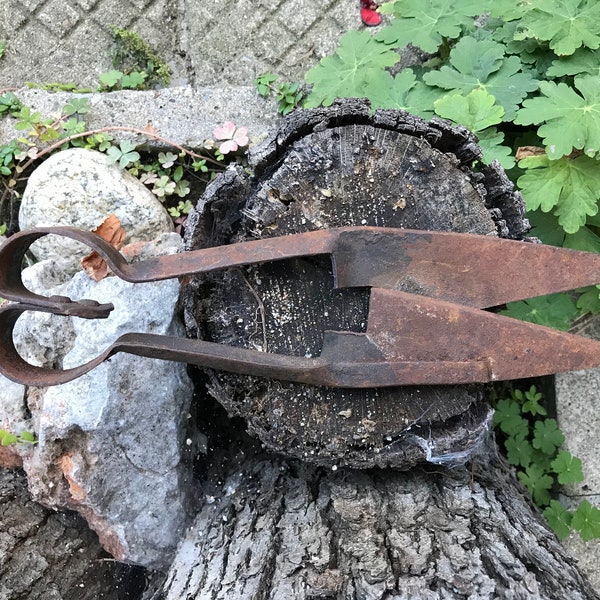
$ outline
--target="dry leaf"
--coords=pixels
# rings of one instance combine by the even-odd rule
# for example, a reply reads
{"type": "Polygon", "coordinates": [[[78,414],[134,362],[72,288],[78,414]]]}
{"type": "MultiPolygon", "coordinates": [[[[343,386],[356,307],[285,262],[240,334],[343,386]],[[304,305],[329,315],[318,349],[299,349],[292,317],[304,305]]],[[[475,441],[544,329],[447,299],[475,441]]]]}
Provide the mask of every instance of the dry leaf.
{"type": "Polygon", "coordinates": [[[158,135],[159,130],[150,123],[147,123],[143,130],[144,132],[149,134],[150,135],[158,135]]]}
{"type": "MultiPolygon", "coordinates": [[[[118,250],[122,248],[126,236],[126,232],[122,227],[118,218],[114,215],[109,215],[93,232],[100,236],[112,246],[118,250]]],[[[109,271],[107,263],[96,251],[93,251],[81,259],[82,266],[88,276],[96,281],[99,281],[107,276],[109,271]]]]}
{"type": "Polygon", "coordinates": [[[528,157],[539,156],[545,155],[546,153],[544,148],[535,146],[524,146],[517,149],[515,157],[517,161],[528,157]]]}

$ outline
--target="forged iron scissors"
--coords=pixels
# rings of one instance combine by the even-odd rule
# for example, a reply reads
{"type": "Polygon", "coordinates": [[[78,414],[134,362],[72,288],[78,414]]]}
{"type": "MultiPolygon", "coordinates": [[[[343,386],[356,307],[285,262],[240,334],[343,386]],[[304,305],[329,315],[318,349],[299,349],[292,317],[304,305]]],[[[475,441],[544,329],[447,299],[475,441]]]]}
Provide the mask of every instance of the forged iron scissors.
{"type": "Polygon", "coordinates": [[[83,375],[118,352],[185,362],[204,367],[309,384],[336,387],[363,388],[409,385],[482,383],[498,380],[509,380],[600,366],[600,342],[482,310],[514,301],[600,283],[600,256],[596,254],[494,237],[459,233],[368,227],[342,227],[226,245],[131,263],[97,234],[71,227],[49,227],[20,232],[9,238],[0,250],[0,296],[13,302],[0,309],[0,372],[8,378],[27,385],[46,386],[64,383],[83,375]],[[18,316],[29,310],[91,319],[108,317],[114,305],[57,296],[46,297],[29,291],[22,282],[21,265],[32,242],[50,233],[81,241],[100,254],[116,276],[137,284],[246,265],[317,255],[331,255],[335,287],[369,287],[371,292],[366,332],[325,331],[322,352],[316,359],[270,353],[199,340],[139,333],[124,334],[99,356],[75,368],[61,370],[32,366],[18,354],[12,336],[18,316]]]}

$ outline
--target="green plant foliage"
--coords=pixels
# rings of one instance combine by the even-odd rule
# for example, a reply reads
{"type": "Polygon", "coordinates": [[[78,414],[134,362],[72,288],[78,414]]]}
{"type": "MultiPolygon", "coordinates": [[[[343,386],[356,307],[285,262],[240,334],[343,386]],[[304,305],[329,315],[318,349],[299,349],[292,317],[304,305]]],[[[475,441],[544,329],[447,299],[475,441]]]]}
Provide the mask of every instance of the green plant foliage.
{"type": "Polygon", "coordinates": [[[22,109],[22,105],[20,101],[13,92],[6,92],[0,96],[0,117],[6,115],[17,116],[22,109]]]}
{"type": "Polygon", "coordinates": [[[8,446],[13,444],[22,443],[26,443],[33,444],[37,443],[35,440],[35,436],[30,432],[24,431],[20,434],[16,435],[4,429],[0,429],[0,446],[8,446]]]}
{"type": "Polygon", "coordinates": [[[581,48],[572,55],[558,58],[553,60],[551,65],[546,72],[547,76],[558,78],[566,76],[584,75],[588,74],[597,77],[600,75],[600,50],[591,50],[587,48],[581,48]]]}
{"type": "Polygon", "coordinates": [[[575,78],[573,88],[564,83],[557,83],[550,81],[540,82],[540,90],[544,96],[537,97],[525,100],[515,119],[515,123],[521,125],[536,125],[543,123],[538,130],[538,134],[544,141],[548,155],[553,160],[569,154],[575,149],[583,150],[588,156],[595,156],[600,146],[600,78],[587,75],[575,78]]]}
{"type": "Polygon", "coordinates": [[[524,66],[518,56],[503,57],[503,46],[491,40],[479,40],[468,36],[461,39],[452,50],[449,57],[450,66],[442,66],[439,71],[430,71],[422,77],[427,84],[466,94],[475,89],[483,89],[496,98],[497,103],[504,108],[504,120],[513,120],[518,107],[528,93],[537,89],[538,83],[532,75],[524,66]]]}
{"type": "Polygon", "coordinates": [[[558,537],[561,539],[567,538],[571,531],[572,515],[565,507],[563,504],[556,500],[551,500],[549,506],[544,510],[543,514],[558,537]]]}
{"type": "Polygon", "coordinates": [[[2,58],[6,50],[6,42],[1,40],[0,41],[0,59],[2,58]]]}
{"type": "Polygon", "coordinates": [[[110,146],[107,151],[107,155],[111,162],[118,163],[121,168],[123,169],[140,159],[140,154],[135,150],[136,145],[129,141],[126,140],[121,142],[119,146],[110,146]]]}
{"type": "Polygon", "coordinates": [[[513,389],[508,396],[495,401],[494,425],[500,431],[508,462],[516,468],[518,477],[527,488],[538,505],[543,508],[549,524],[560,538],[566,538],[573,527],[585,541],[600,536],[600,512],[589,504],[581,503],[574,513],[569,512],[566,507],[551,496],[556,486],[580,482],[584,479],[581,460],[560,447],[565,440],[554,419],[545,418],[546,409],[543,405],[543,397],[533,385],[526,389],[513,389]]]}
{"type": "Polygon", "coordinates": [[[289,83],[284,81],[280,81],[277,75],[268,72],[256,78],[255,84],[260,95],[264,97],[274,94],[278,103],[278,112],[283,115],[289,114],[293,110],[300,105],[304,98],[305,94],[299,83],[289,83]]]}
{"type": "MultiPolygon", "coordinates": [[[[128,75],[135,71],[145,73],[148,86],[158,85],[169,86],[171,74],[170,68],[159,56],[150,45],[137,34],[126,29],[113,27],[112,30],[115,46],[113,61],[113,66],[119,69],[128,75]]],[[[128,82],[123,87],[133,85],[128,82]]]]}
{"type": "Polygon", "coordinates": [[[392,66],[398,62],[399,56],[394,50],[376,42],[372,35],[367,31],[350,31],[343,35],[335,55],[322,59],[319,64],[307,72],[305,78],[309,84],[313,84],[313,88],[305,102],[305,107],[330,106],[337,97],[366,97],[368,91],[373,82],[374,73],[386,67],[392,66]]]}
{"type": "Polygon", "coordinates": [[[598,33],[598,24],[600,20],[600,4],[595,0],[531,0],[531,9],[523,13],[515,37],[518,41],[529,38],[549,42],[549,47],[558,55],[570,55],[583,45],[594,50],[600,46],[600,37],[598,33]]]}
{"type": "Polygon", "coordinates": [[[527,158],[519,162],[519,166],[526,169],[524,173],[518,180],[518,184],[523,194],[528,210],[540,210],[544,212],[552,212],[558,218],[558,222],[567,233],[575,233],[586,223],[587,217],[598,214],[598,201],[600,197],[600,171],[598,161],[584,156],[572,158],[564,157],[559,160],[549,160],[544,156],[527,158]]]}
{"type": "Polygon", "coordinates": [[[584,477],[582,469],[582,462],[579,458],[575,457],[569,452],[561,450],[551,464],[551,467],[558,476],[558,480],[560,484],[570,484],[580,482],[584,480],[584,477]]]}
{"type": "Polygon", "coordinates": [[[429,53],[435,53],[444,40],[458,38],[465,28],[472,27],[473,18],[485,12],[491,4],[490,0],[464,0],[457,2],[450,0],[398,0],[382,7],[382,12],[395,15],[402,18],[396,19],[388,26],[383,28],[377,36],[378,40],[386,44],[395,44],[400,47],[410,44],[416,46],[429,53]]]}
{"type": "Polygon", "coordinates": [[[593,539],[600,538],[600,510],[590,504],[588,500],[583,500],[574,512],[572,516],[571,524],[574,529],[578,531],[582,539],[587,542],[593,539]]]}
{"type": "Polygon", "coordinates": [[[506,309],[499,311],[503,315],[541,325],[565,331],[569,329],[572,321],[576,318],[579,312],[574,298],[567,294],[553,294],[551,295],[533,298],[523,301],[512,302],[508,304],[506,309]]]}

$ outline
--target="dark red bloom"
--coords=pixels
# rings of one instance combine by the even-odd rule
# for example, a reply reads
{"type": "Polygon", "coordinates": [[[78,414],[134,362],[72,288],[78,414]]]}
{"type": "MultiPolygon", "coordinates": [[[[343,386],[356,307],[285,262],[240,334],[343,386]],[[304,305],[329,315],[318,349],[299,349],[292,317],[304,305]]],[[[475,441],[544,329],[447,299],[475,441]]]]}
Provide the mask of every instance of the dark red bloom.
{"type": "Polygon", "coordinates": [[[381,17],[377,11],[378,5],[374,0],[360,0],[361,10],[361,18],[363,23],[368,26],[375,26],[381,24],[381,17]]]}

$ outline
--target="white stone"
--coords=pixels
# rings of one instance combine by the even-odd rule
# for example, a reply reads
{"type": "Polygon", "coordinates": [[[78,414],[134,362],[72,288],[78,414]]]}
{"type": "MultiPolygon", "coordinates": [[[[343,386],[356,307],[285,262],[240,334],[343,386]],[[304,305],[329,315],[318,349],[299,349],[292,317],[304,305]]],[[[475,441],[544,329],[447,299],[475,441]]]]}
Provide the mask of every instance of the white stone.
{"type": "MultiPolygon", "coordinates": [[[[96,151],[74,148],[56,153],[44,161],[30,176],[22,199],[19,216],[19,225],[21,230],[37,227],[68,225],[90,230],[95,229],[108,215],[117,215],[127,234],[125,243],[155,240],[162,234],[173,230],[172,219],[153,193],[134,177],[111,162],[105,154],[96,151]]],[[[90,252],[84,245],[61,237],[49,236],[36,242],[32,247],[32,253],[40,260],[56,256],[80,257],[90,252]]]]}

